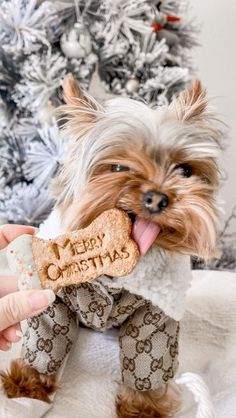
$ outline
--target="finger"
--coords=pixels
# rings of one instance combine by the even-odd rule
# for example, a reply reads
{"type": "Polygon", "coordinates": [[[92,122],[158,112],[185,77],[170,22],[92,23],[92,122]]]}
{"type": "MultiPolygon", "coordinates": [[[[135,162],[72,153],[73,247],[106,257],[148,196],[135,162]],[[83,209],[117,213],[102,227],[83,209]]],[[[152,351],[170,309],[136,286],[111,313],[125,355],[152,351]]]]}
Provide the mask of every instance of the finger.
{"type": "Polygon", "coordinates": [[[9,243],[19,236],[23,234],[29,234],[33,235],[35,232],[35,228],[28,226],[8,224],[7,224],[0,227],[0,249],[2,249],[6,247],[9,243]]]}
{"type": "Polygon", "coordinates": [[[2,335],[5,339],[7,341],[11,343],[15,343],[19,341],[23,336],[23,334],[21,330],[20,324],[15,324],[17,325],[13,325],[2,331],[2,335]]]}
{"type": "Polygon", "coordinates": [[[14,276],[0,276],[0,298],[10,293],[16,292],[18,289],[18,281],[16,277],[14,276]]]}
{"type": "Polygon", "coordinates": [[[0,339],[0,350],[3,351],[8,351],[12,346],[12,344],[10,342],[6,341],[4,337],[1,334],[0,339]]]}
{"type": "Polygon", "coordinates": [[[49,289],[44,290],[36,290],[16,292],[11,294],[7,295],[0,300],[0,331],[1,331],[23,320],[31,317],[38,314],[47,308],[55,299],[55,295],[53,291],[49,289]]]}

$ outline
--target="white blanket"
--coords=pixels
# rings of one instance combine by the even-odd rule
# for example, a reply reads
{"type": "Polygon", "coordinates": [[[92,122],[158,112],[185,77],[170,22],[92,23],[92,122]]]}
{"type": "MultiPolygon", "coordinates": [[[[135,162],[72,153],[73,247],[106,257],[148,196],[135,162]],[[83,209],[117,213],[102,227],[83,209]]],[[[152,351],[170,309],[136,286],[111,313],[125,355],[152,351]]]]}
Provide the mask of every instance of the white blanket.
{"type": "MultiPolygon", "coordinates": [[[[195,271],[193,284],[188,293],[187,302],[187,310],[182,321],[180,347],[180,373],[188,371],[200,373],[208,384],[216,411],[217,418],[236,418],[236,356],[235,352],[236,338],[236,273],[209,271],[195,271]]],[[[22,398],[18,400],[10,400],[5,398],[3,393],[0,394],[0,418],[38,418],[43,416],[47,418],[115,418],[114,400],[119,378],[119,365],[117,335],[115,331],[104,334],[85,329],[79,329],[78,339],[68,360],[61,378],[61,387],[56,396],[52,407],[39,401],[22,398]]],[[[191,398],[186,394],[184,398],[184,408],[178,417],[185,418],[195,418],[196,406],[191,398]]],[[[10,360],[17,357],[20,349],[19,344],[10,353],[0,353],[0,368],[5,370],[10,360]]]]}

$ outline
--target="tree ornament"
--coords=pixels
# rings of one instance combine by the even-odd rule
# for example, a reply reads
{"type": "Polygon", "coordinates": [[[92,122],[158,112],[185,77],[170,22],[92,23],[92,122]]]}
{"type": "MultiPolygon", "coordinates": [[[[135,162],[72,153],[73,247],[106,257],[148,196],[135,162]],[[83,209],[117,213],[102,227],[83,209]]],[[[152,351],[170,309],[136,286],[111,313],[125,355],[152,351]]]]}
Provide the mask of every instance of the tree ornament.
{"type": "Polygon", "coordinates": [[[92,49],[92,46],[88,29],[82,24],[77,21],[72,28],[64,34],[62,36],[60,41],[60,45],[62,50],[64,54],[67,58],[75,58],[79,59],[84,58],[90,54],[92,49]]]}
{"type": "Polygon", "coordinates": [[[137,77],[135,76],[131,76],[127,82],[125,88],[126,86],[126,91],[129,93],[134,93],[138,91],[140,83],[137,77]]]}
{"type": "Polygon", "coordinates": [[[179,16],[165,15],[163,13],[159,13],[157,20],[151,24],[152,29],[154,32],[158,32],[164,29],[166,23],[175,23],[180,21],[180,17],[179,16]]]}
{"type": "Polygon", "coordinates": [[[151,24],[152,29],[156,34],[156,38],[160,41],[165,38],[166,43],[169,47],[173,47],[177,45],[179,43],[179,39],[177,35],[174,31],[171,30],[171,28],[170,24],[175,24],[179,22],[181,20],[179,16],[173,15],[167,15],[161,12],[160,11],[156,17],[156,21],[151,24]]]}

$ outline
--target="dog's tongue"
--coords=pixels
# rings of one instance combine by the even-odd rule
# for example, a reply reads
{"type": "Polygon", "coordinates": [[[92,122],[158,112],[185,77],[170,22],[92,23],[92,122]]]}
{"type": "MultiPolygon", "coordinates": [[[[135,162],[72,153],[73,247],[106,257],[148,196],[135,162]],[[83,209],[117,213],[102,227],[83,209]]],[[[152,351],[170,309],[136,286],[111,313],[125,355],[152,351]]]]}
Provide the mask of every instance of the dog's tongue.
{"type": "Polygon", "coordinates": [[[136,219],[133,225],[132,234],[132,236],[139,248],[141,255],[145,255],[148,250],[151,246],[160,232],[160,228],[157,224],[150,221],[146,220],[145,219],[136,217],[136,219]]]}

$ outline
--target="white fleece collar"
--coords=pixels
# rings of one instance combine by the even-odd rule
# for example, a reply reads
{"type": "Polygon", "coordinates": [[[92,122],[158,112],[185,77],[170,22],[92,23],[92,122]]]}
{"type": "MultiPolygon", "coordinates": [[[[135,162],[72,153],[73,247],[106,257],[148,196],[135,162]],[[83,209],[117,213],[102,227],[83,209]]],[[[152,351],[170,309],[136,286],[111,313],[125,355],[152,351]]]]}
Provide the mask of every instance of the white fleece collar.
{"type": "Polygon", "coordinates": [[[158,247],[153,246],[144,257],[141,257],[134,270],[127,277],[111,278],[103,276],[97,280],[108,286],[118,288],[122,287],[132,293],[142,296],[156,305],[165,312],[165,314],[176,320],[181,320],[185,309],[185,299],[187,290],[190,285],[192,276],[190,266],[190,260],[188,256],[171,254],[165,251],[161,251],[158,247]]]}

